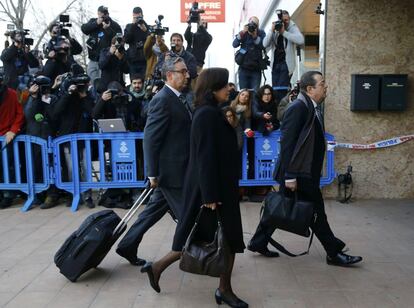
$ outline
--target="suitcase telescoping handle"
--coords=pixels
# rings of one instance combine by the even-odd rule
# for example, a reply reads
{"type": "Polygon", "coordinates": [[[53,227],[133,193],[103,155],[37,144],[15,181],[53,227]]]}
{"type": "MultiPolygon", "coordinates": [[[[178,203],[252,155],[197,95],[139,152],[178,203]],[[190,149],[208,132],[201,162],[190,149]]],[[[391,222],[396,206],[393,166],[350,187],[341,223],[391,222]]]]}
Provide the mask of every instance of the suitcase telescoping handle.
{"type": "Polygon", "coordinates": [[[113,235],[115,235],[119,232],[122,232],[123,228],[126,227],[127,224],[132,217],[133,217],[140,207],[145,201],[152,192],[154,188],[145,188],[141,195],[138,198],[134,203],[130,210],[127,213],[122,219],[113,232],[113,235]]]}

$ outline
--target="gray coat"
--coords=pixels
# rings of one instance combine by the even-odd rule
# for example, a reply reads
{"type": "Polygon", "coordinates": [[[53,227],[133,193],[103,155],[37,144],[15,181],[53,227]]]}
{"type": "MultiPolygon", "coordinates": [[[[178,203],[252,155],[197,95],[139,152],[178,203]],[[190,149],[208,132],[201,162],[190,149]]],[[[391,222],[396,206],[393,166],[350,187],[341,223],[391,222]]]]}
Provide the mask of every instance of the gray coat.
{"type": "MultiPolygon", "coordinates": [[[[282,35],[287,39],[287,43],[285,47],[286,57],[286,61],[289,71],[289,75],[293,74],[296,64],[295,60],[296,58],[296,45],[304,45],[304,37],[295,23],[291,20],[289,23],[289,25],[282,35]]],[[[270,28],[263,41],[263,45],[267,51],[271,50],[271,62],[270,67],[273,67],[274,56],[274,52],[277,41],[278,36],[279,36],[278,32],[272,32],[270,28]]]]}

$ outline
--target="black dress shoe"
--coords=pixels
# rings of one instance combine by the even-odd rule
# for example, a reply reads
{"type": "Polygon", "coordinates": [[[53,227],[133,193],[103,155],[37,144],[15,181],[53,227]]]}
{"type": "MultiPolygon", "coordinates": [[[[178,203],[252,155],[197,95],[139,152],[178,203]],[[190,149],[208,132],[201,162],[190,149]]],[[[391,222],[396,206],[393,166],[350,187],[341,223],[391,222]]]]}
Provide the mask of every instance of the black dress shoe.
{"type": "Polygon", "coordinates": [[[362,257],[358,256],[351,256],[346,254],[342,252],[339,252],[338,254],[332,257],[328,256],[327,255],[326,260],[328,265],[345,266],[345,267],[359,262],[362,261],[362,257]]]}
{"type": "Polygon", "coordinates": [[[228,298],[222,293],[221,293],[219,289],[216,289],[215,295],[215,299],[217,304],[220,305],[223,303],[224,303],[231,307],[242,308],[247,308],[249,305],[245,302],[235,296],[235,298],[228,298]]]}
{"type": "Polygon", "coordinates": [[[158,293],[161,291],[158,282],[155,281],[155,279],[152,267],[152,262],[146,262],[144,266],[141,269],[141,273],[147,273],[151,287],[158,293]]]}
{"type": "Polygon", "coordinates": [[[131,265],[138,266],[142,266],[147,262],[143,259],[139,258],[135,255],[131,255],[123,251],[119,248],[117,248],[116,251],[116,253],[127,260],[131,265]]]}
{"type": "Polygon", "coordinates": [[[253,252],[256,252],[261,254],[266,257],[271,258],[279,257],[280,256],[278,252],[269,250],[267,247],[265,247],[257,248],[249,244],[247,248],[249,250],[253,252]]]}

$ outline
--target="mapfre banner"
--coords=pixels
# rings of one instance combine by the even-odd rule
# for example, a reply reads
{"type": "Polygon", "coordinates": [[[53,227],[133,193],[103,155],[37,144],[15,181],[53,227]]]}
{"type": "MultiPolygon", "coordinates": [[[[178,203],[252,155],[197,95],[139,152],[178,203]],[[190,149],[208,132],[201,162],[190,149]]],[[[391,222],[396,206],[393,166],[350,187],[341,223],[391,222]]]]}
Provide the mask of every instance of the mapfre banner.
{"type": "MultiPolygon", "coordinates": [[[[209,1],[198,1],[198,6],[200,10],[205,10],[205,13],[201,13],[200,17],[208,22],[225,22],[225,0],[211,0],[209,1]]],[[[194,1],[185,0],[181,0],[181,22],[186,23],[188,19],[189,13],[194,1]]]]}

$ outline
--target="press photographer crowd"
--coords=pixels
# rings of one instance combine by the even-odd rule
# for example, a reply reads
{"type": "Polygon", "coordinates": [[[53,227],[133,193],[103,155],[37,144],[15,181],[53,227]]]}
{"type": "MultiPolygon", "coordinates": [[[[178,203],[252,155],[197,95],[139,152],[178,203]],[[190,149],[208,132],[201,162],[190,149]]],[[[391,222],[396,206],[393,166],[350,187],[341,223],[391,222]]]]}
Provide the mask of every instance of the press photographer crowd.
{"type": "MultiPolygon", "coordinates": [[[[298,82],[291,80],[296,64],[296,48],[304,45],[304,36],[285,10],[276,10],[275,20],[266,33],[260,26],[259,19],[253,15],[234,38],[232,45],[236,48],[235,61],[238,65],[238,86],[228,81],[228,70],[215,68],[204,68],[206,52],[213,39],[208,30],[208,23],[203,18],[203,12],[195,1],[189,13],[188,26],[183,35],[164,26],[162,14],[158,16],[153,26],[148,24],[140,7],[133,7],[131,21],[123,31],[117,21],[113,20],[107,7],[99,6],[96,16],[80,27],[86,39],[89,62],[84,69],[75,59],[82,51],[82,45],[71,35],[69,15],[61,15],[59,21],[49,27],[50,40],[41,51],[30,49],[33,43],[28,30],[9,30],[6,34],[9,38],[1,55],[4,70],[0,74],[0,135],[4,135],[9,145],[19,133],[46,139],[76,133],[106,132],[97,121],[103,119],[121,119],[127,132],[144,132],[143,149],[150,186],[154,191],[145,209],[119,244],[117,252],[132,264],[143,266],[141,271],[147,273],[152,287],[158,292],[160,275],[167,266],[182,257],[182,249],[195,221],[201,204],[210,209],[220,209],[224,235],[228,239],[229,251],[226,258],[227,270],[220,273],[220,287],[216,290],[215,297],[218,304],[225,303],[233,307],[248,307],[232,291],[230,281],[235,254],[244,250],[239,201],[249,199],[254,189],[239,190],[237,182],[241,175],[241,158],[243,143],[247,141],[248,161],[248,179],[254,179],[254,138],[257,131],[265,136],[280,128],[282,135],[280,157],[274,174],[286,195],[295,194],[315,203],[313,212],[317,214],[310,227],[327,252],[327,264],[347,266],[363,259],[342,253],[345,244],[334,236],[328,223],[319,186],[319,182],[325,148],[323,117],[318,108],[326,95],[326,85],[322,75],[315,71],[305,73],[298,82]],[[172,251],[159,261],[152,263],[137,258],[138,246],[145,232],[168,211],[178,220],[172,251]],[[262,74],[267,69],[271,70],[271,84],[262,84],[262,74]]],[[[101,206],[130,208],[140,192],[135,189],[109,189],[96,200],[101,206]]],[[[267,248],[274,228],[261,221],[248,249],[268,257],[278,257],[278,253],[267,248]]],[[[44,210],[65,202],[69,207],[72,199],[52,184],[47,191],[37,194],[34,203],[44,210]]],[[[17,190],[0,191],[0,209],[10,207],[18,196],[17,190]]],[[[200,220],[201,234],[210,238],[216,215],[200,220]]],[[[71,149],[67,146],[62,154],[65,158],[64,168],[69,178],[71,173],[71,149]]],[[[96,207],[91,190],[83,193],[82,203],[90,208],[96,207]]],[[[14,167],[12,148],[6,145],[2,150],[8,151],[9,166],[14,167]]],[[[80,149],[80,168],[85,168],[84,149],[80,149]]],[[[42,170],[38,167],[33,177],[42,178],[42,170]]],[[[34,148],[34,157],[42,154],[34,148]]],[[[13,167],[8,171],[13,178],[13,167]]],[[[189,264],[179,264],[184,268],[189,264]]]]}

